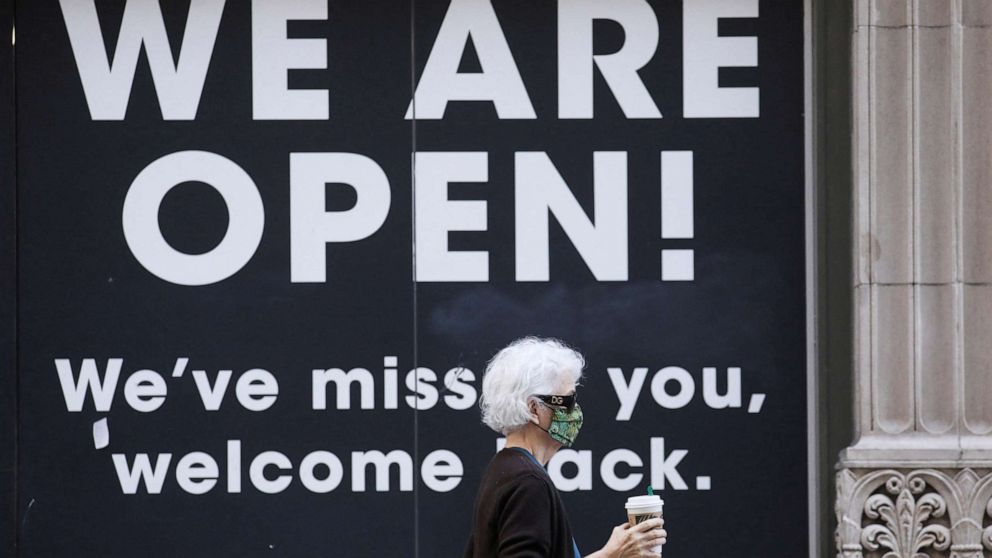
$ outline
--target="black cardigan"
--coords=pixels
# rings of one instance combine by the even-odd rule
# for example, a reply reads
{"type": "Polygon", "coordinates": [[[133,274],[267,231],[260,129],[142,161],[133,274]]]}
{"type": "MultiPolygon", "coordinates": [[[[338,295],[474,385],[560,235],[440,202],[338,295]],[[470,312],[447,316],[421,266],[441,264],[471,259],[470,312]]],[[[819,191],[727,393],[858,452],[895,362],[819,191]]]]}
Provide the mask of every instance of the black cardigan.
{"type": "Polygon", "coordinates": [[[475,501],[473,527],[465,553],[465,558],[574,558],[573,536],[561,498],[546,471],[533,457],[520,448],[505,448],[494,456],[483,475],[475,501]]]}

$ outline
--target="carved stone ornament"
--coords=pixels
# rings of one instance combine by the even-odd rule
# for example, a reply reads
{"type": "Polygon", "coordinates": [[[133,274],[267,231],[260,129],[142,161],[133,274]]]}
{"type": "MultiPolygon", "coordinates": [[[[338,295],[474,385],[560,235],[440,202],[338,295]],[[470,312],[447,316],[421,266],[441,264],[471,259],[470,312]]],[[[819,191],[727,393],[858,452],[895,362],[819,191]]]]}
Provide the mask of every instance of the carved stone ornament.
{"type": "MultiPolygon", "coordinates": [[[[992,553],[992,524],[991,524],[983,530],[982,543],[986,550],[992,553]]],[[[989,523],[992,523],[992,498],[991,496],[986,506],[986,513],[989,523]]]]}
{"type": "Polygon", "coordinates": [[[884,469],[880,470],[841,469],[837,478],[837,558],[992,558],[992,472],[981,475],[972,468],[956,470],[921,469],[917,470],[884,469]]]}

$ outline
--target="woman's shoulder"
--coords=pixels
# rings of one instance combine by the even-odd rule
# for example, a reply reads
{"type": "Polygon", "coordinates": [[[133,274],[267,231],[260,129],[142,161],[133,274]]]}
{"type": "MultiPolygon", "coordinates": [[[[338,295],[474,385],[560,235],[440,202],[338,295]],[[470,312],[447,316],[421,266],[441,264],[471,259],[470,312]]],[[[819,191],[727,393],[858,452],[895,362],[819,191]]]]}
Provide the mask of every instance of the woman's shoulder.
{"type": "Polygon", "coordinates": [[[519,484],[538,487],[544,485],[551,485],[551,480],[546,471],[532,456],[516,448],[504,448],[493,457],[486,472],[486,476],[499,485],[519,484]]]}
{"type": "Polygon", "coordinates": [[[539,470],[543,471],[544,469],[528,451],[522,448],[516,447],[505,447],[496,453],[492,461],[493,465],[510,468],[516,468],[528,470],[539,470]]]}

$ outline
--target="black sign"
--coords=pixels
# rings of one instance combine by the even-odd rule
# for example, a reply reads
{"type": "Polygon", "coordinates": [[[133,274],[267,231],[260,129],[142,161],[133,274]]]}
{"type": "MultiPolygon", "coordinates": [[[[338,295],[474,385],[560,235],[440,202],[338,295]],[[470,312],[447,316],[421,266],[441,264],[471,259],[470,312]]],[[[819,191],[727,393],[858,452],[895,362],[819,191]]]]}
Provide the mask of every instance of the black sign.
{"type": "Polygon", "coordinates": [[[582,352],[588,363],[579,393],[586,420],[576,444],[549,463],[584,555],[599,549],[625,517],[623,501],[651,486],[664,498],[670,556],[800,556],[807,553],[807,488],[803,8],[801,2],[622,0],[285,1],[32,0],[16,4],[19,412],[18,524],[21,556],[460,556],[467,538],[477,482],[501,439],[481,424],[477,403],[486,362],[498,349],[522,335],[557,336],[582,352]]]}

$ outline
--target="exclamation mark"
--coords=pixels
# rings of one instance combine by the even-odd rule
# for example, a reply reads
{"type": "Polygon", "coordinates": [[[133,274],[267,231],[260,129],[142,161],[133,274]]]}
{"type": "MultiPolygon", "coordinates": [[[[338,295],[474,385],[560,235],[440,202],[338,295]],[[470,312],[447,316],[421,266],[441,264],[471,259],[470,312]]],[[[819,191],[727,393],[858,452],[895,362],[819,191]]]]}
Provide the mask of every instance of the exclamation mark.
{"type": "MultiPolygon", "coordinates": [[[[661,239],[690,239],[694,237],[693,211],[693,151],[661,151],[661,239]]],[[[661,275],[663,281],[694,281],[694,251],[690,249],[661,249],[661,275]]]]}

